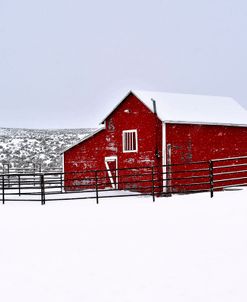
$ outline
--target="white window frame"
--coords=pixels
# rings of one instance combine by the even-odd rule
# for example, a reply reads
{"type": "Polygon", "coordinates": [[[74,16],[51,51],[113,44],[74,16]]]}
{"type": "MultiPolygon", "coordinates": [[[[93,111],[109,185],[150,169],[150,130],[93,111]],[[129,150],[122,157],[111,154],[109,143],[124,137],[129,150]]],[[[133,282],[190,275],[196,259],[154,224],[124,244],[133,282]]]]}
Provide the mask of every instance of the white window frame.
{"type": "Polygon", "coordinates": [[[123,153],[129,153],[138,152],[138,140],[137,129],[132,129],[130,130],[126,130],[122,131],[122,141],[123,149],[123,153]],[[136,149],[134,150],[125,150],[125,145],[126,147],[125,140],[125,134],[127,133],[134,133],[136,140],[136,149]]]}

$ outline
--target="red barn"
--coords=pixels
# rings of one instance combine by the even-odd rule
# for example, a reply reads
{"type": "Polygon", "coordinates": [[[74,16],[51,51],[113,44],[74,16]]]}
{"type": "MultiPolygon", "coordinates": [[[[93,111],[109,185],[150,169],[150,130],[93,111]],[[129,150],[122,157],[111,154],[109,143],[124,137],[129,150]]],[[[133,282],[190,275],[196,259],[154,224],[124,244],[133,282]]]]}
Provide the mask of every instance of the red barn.
{"type": "MultiPolygon", "coordinates": [[[[72,190],[76,188],[90,188],[94,183],[94,170],[101,170],[101,177],[105,177],[107,186],[117,189],[137,189],[146,185],[144,176],[142,176],[143,182],[138,184],[134,182],[124,185],[123,177],[126,170],[138,167],[157,167],[155,172],[159,174],[158,187],[165,190],[167,185],[176,184],[176,180],[166,180],[167,170],[166,164],[185,164],[198,161],[205,161],[216,158],[226,158],[247,155],[247,112],[233,98],[206,96],[175,94],[159,92],[143,91],[130,91],[127,95],[105,118],[102,122],[103,127],[85,138],[77,144],[64,151],[63,155],[65,178],[65,185],[68,190],[72,190]]],[[[179,190],[174,187],[173,191],[179,190]]]]}

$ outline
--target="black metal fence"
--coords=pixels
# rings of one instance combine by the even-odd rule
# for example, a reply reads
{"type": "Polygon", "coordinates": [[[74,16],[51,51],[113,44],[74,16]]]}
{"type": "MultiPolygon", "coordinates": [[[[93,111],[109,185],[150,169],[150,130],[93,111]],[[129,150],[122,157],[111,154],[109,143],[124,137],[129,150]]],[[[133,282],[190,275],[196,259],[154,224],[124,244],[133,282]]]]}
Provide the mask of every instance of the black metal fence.
{"type": "Polygon", "coordinates": [[[20,162],[0,162],[0,173],[3,174],[13,174],[20,173],[18,174],[33,173],[50,172],[48,171],[56,172],[62,172],[62,168],[60,167],[46,167],[41,164],[41,163],[28,162],[23,163],[23,165],[22,166],[20,162]]]}
{"type": "Polygon", "coordinates": [[[174,164],[163,166],[154,166],[136,167],[125,169],[118,169],[114,171],[106,170],[72,172],[64,173],[55,171],[44,173],[40,172],[30,173],[4,173],[0,175],[0,185],[1,199],[3,204],[11,201],[39,201],[43,206],[46,202],[68,200],[95,199],[98,204],[101,198],[109,198],[147,195],[151,196],[153,201],[160,196],[170,196],[173,194],[183,194],[204,192],[208,192],[212,198],[215,191],[230,189],[237,187],[247,186],[247,155],[242,157],[226,158],[218,159],[207,161],[201,161],[179,164],[174,164]]]}

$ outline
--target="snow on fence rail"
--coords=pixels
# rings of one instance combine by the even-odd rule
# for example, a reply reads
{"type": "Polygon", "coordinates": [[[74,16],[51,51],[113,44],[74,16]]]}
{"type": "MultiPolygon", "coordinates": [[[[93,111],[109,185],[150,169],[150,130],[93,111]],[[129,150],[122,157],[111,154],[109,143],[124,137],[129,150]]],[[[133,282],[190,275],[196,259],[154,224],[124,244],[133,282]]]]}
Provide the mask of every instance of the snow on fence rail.
{"type": "Polygon", "coordinates": [[[1,199],[3,204],[8,201],[38,201],[44,204],[49,201],[85,199],[96,199],[97,204],[101,198],[125,197],[128,196],[151,195],[154,202],[156,197],[161,196],[170,196],[173,194],[183,194],[203,192],[209,192],[212,198],[215,192],[229,188],[247,186],[247,155],[242,157],[226,158],[207,161],[201,161],[179,164],[174,164],[163,166],[147,166],[127,168],[112,170],[100,170],[62,173],[57,171],[32,173],[4,173],[0,175],[0,179],[1,199]]]}

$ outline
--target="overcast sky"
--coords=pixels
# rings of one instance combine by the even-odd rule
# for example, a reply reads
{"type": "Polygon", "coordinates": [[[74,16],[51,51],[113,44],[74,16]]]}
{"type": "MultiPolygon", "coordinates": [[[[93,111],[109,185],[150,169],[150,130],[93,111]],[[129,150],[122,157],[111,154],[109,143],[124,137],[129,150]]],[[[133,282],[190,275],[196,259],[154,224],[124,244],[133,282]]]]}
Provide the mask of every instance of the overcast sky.
{"type": "Polygon", "coordinates": [[[232,96],[247,109],[247,0],[127,0],[121,1],[113,0],[91,1],[75,0],[0,0],[0,96],[1,108],[0,127],[57,128],[72,128],[95,127],[121,98],[131,89],[153,90],[184,93],[232,96]]]}

